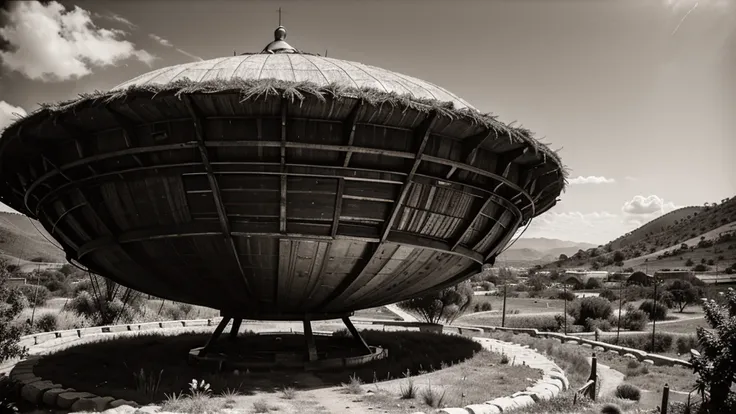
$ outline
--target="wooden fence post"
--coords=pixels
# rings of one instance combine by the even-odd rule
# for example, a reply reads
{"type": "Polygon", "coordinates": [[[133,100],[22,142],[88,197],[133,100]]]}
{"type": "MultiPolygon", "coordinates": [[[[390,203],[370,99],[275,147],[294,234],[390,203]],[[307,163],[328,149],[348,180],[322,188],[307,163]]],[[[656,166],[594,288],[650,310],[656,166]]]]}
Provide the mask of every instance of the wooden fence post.
{"type": "Polygon", "coordinates": [[[591,372],[589,380],[592,380],[593,382],[590,388],[590,396],[591,400],[595,401],[596,397],[597,379],[597,358],[595,353],[592,354],[591,368],[591,372]]]}
{"type": "Polygon", "coordinates": [[[667,383],[664,386],[663,390],[661,406],[661,414],[667,414],[668,408],[669,391],[669,387],[667,383]]]}

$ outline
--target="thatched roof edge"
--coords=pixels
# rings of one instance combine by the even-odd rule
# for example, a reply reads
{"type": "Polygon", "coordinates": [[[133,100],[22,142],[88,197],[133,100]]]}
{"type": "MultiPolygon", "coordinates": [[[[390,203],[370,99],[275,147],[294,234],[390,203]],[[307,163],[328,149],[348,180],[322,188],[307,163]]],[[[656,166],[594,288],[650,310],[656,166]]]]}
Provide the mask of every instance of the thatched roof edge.
{"type": "Polygon", "coordinates": [[[125,89],[80,94],[78,98],[54,103],[41,104],[40,108],[17,120],[3,131],[0,141],[11,131],[27,120],[46,116],[53,117],[65,112],[72,111],[84,104],[93,104],[97,101],[102,101],[106,104],[136,95],[147,94],[173,93],[177,96],[196,93],[239,93],[243,102],[267,96],[281,96],[292,101],[302,101],[308,96],[324,101],[329,96],[337,99],[348,98],[359,99],[374,106],[387,104],[396,107],[415,110],[427,113],[435,111],[441,115],[453,119],[465,119],[492,130],[497,134],[504,134],[513,142],[518,142],[530,145],[536,153],[541,153],[544,159],[550,157],[558,166],[564,190],[569,172],[562,162],[557,152],[535,138],[533,132],[525,128],[512,126],[499,121],[496,116],[469,108],[455,109],[453,103],[415,97],[408,94],[401,94],[369,88],[358,89],[334,83],[322,86],[307,82],[292,82],[274,79],[245,80],[241,79],[223,80],[212,80],[199,82],[187,78],[164,84],[135,85],[125,89]]]}

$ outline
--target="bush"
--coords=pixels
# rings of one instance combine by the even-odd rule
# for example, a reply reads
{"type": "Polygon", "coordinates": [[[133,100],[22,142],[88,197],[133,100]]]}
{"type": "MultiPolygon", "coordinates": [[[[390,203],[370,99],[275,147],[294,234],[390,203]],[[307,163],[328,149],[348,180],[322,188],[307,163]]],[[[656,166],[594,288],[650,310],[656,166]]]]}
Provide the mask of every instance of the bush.
{"type": "Polygon", "coordinates": [[[57,326],[58,326],[56,315],[49,313],[45,313],[39,317],[35,323],[37,330],[44,332],[50,332],[58,330],[57,326]]]}
{"type": "MultiPolygon", "coordinates": [[[[652,349],[652,338],[651,334],[644,334],[624,335],[620,337],[618,344],[625,347],[632,348],[655,353],[665,353],[671,351],[674,338],[671,334],[661,333],[656,333],[654,337],[654,349],[652,349]]],[[[615,338],[607,338],[606,342],[615,343],[615,338]]]]}
{"type": "Polygon", "coordinates": [[[35,299],[35,306],[41,306],[45,305],[48,300],[50,296],[50,292],[45,286],[35,285],[23,285],[16,287],[28,300],[31,305],[34,303],[34,297],[35,299]]]}
{"type": "Polygon", "coordinates": [[[586,282],[585,287],[587,289],[598,289],[602,287],[602,285],[601,281],[595,278],[591,278],[586,282]]]}
{"type": "Polygon", "coordinates": [[[686,337],[678,337],[676,344],[676,349],[678,354],[689,354],[690,350],[693,349],[699,350],[699,344],[696,336],[688,336],[686,337]]]}
{"type": "Polygon", "coordinates": [[[597,329],[606,332],[612,330],[612,326],[611,322],[607,319],[592,319],[590,318],[585,321],[585,325],[586,331],[591,332],[597,329]]]}
{"type": "Polygon", "coordinates": [[[576,297],[574,293],[568,290],[569,291],[561,291],[556,295],[555,299],[565,300],[569,301],[573,301],[577,298],[576,297]]]}
{"type": "Polygon", "coordinates": [[[471,307],[474,293],[470,281],[467,280],[455,286],[435,292],[419,297],[407,300],[399,303],[400,307],[419,313],[424,320],[429,323],[438,323],[443,320],[447,323],[451,323],[464,312],[471,307]]]}
{"type": "Polygon", "coordinates": [[[615,394],[617,398],[626,399],[635,401],[639,401],[641,397],[641,393],[640,389],[635,386],[628,384],[620,384],[616,389],[615,394]]]}
{"type": "Polygon", "coordinates": [[[609,289],[603,289],[599,295],[599,297],[601,297],[609,301],[609,302],[613,302],[619,300],[619,297],[613,290],[609,289]]]}
{"type": "Polygon", "coordinates": [[[490,302],[485,302],[481,303],[476,303],[474,306],[474,311],[477,312],[485,312],[490,311],[492,310],[492,306],[490,302]]]}
{"type": "Polygon", "coordinates": [[[668,311],[667,307],[660,303],[656,303],[652,300],[646,300],[640,305],[639,309],[645,312],[650,320],[663,320],[666,318],[668,311]]]}
{"type": "Polygon", "coordinates": [[[641,310],[636,310],[631,306],[627,306],[627,312],[621,316],[621,327],[628,330],[637,331],[641,331],[645,329],[647,324],[649,320],[647,313],[641,310]]]}
{"type": "Polygon", "coordinates": [[[575,318],[575,324],[584,325],[587,319],[607,319],[613,312],[613,310],[610,302],[604,298],[598,297],[587,297],[572,302],[572,306],[568,308],[568,313],[575,318]]]}
{"type": "MultiPolygon", "coordinates": [[[[26,352],[25,348],[18,345],[20,337],[23,328],[11,323],[23,310],[22,306],[25,302],[20,291],[7,289],[6,284],[7,279],[6,274],[0,271],[0,363],[13,358],[24,356],[26,352]]],[[[4,267],[0,262],[0,269],[4,267]]]]}

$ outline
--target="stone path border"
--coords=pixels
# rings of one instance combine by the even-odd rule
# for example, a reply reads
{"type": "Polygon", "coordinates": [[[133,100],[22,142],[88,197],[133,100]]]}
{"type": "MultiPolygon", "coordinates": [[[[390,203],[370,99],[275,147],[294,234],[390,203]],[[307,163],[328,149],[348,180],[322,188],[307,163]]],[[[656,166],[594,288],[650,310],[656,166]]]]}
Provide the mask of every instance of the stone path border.
{"type": "MultiPolygon", "coordinates": [[[[448,414],[491,414],[500,413],[512,407],[522,407],[538,401],[552,398],[570,387],[563,371],[553,362],[542,355],[524,346],[488,338],[472,337],[486,349],[515,356],[516,364],[524,364],[543,371],[543,377],[532,386],[508,397],[497,398],[482,404],[470,405],[464,408],[447,408],[438,412],[448,414]]],[[[87,392],[81,392],[52,382],[36,376],[32,371],[41,356],[34,355],[16,364],[10,374],[10,378],[21,383],[21,397],[29,402],[76,411],[117,413],[120,409],[130,413],[139,405],[132,401],[120,400],[109,396],[103,397],[87,392]]],[[[133,324],[78,329],[25,336],[21,342],[28,346],[38,345],[58,338],[95,337],[103,334],[144,332],[151,330],[170,330],[194,327],[215,326],[217,319],[203,319],[201,320],[174,321],[133,324]]],[[[447,331],[469,336],[482,332],[484,329],[477,327],[455,327],[445,326],[447,331]]],[[[408,322],[407,327],[416,329],[421,324],[408,322]]],[[[373,324],[384,322],[373,320],[373,324]]],[[[151,406],[142,409],[158,408],[151,406]]],[[[397,325],[394,321],[391,325],[397,325]]]]}
{"type": "Polygon", "coordinates": [[[514,409],[529,406],[541,400],[548,400],[557,396],[560,392],[569,389],[569,382],[566,377],[563,370],[552,361],[543,355],[525,345],[520,345],[493,339],[480,337],[474,337],[485,349],[512,356],[516,365],[523,365],[542,370],[544,376],[531,386],[510,396],[497,398],[481,404],[474,404],[463,407],[441,409],[437,413],[446,414],[499,414],[514,409]]]}

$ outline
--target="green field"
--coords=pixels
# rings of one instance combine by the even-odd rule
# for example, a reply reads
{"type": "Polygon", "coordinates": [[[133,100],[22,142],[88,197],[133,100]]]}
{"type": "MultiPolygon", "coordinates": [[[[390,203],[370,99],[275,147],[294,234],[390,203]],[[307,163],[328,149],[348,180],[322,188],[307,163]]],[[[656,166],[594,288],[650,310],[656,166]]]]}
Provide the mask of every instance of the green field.
{"type": "MultiPolygon", "coordinates": [[[[521,314],[528,313],[537,313],[558,312],[564,310],[564,301],[557,299],[527,298],[507,298],[506,303],[506,313],[517,312],[521,314]]],[[[497,296],[481,296],[475,295],[471,307],[476,304],[491,303],[493,310],[501,311],[503,307],[503,297],[497,296]]]]}

